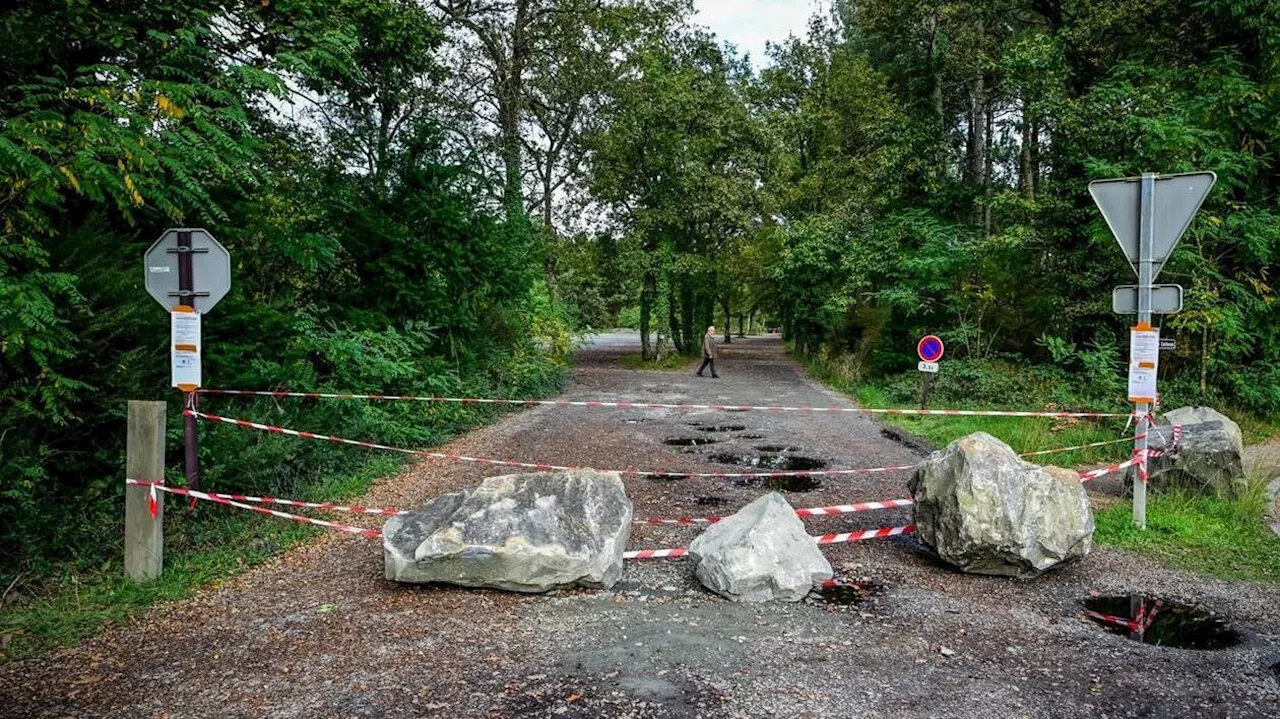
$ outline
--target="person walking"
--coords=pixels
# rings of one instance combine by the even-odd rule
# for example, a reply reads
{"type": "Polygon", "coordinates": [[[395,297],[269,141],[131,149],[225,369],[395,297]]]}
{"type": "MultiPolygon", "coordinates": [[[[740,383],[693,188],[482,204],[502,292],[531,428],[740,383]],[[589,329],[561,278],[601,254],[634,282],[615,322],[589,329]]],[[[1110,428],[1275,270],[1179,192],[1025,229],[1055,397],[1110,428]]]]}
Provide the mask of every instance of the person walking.
{"type": "Polygon", "coordinates": [[[712,378],[718,378],[714,362],[717,355],[715,337],[716,327],[713,325],[708,327],[702,341],[703,363],[697,372],[697,376],[702,377],[705,369],[709,366],[711,370],[711,374],[712,378]]]}

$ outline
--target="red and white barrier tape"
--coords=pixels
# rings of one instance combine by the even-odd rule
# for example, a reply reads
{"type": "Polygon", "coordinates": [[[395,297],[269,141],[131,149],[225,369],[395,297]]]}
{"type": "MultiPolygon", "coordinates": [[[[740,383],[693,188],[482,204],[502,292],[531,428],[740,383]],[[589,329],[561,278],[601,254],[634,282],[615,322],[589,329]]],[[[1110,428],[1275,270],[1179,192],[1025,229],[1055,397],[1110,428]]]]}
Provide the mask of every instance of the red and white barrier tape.
{"type": "MultiPolygon", "coordinates": [[[[877,501],[822,507],[795,509],[797,516],[801,518],[888,509],[911,506],[914,501],[910,499],[896,499],[892,500],[877,501]]],[[[634,524],[651,525],[678,525],[711,524],[723,520],[724,516],[709,516],[707,517],[683,517],[672,519],[659,519],[635,520],[634,524]]]]}
{"type": "MultiPolygon", "coordinates": [[[[372,515],[390,516],[407,514],[409,510],[401,510],[390,508],[367,507],[360,505],[341,505],[328,502],[313,502],[280,498],[269,496],[260,496],[226,493],[206,492],[213,498],[253,503],[299,507],[327,511],[372,515]]],[[[129,482],[139,484],[149,484],[143,481],[129,482]]]]}
{"type": "Polygon", "coordinates": [[[1020,453],[1020,457],[1040,456],[1105,446],[1120,443],[1132,442],[1146,435],[1141,435],[1136,437],[1124,437],[1112,440],[1101,441],[1072,446],[1045,450],[1020,453]]]}
{"type": "MultiPolygon", "coordinates": [[[[876,529],[845,533],[816,536],[811,537],[816,544],[822,545],[842,543],[894,536],[915,532],[915,525],[905,525],[907,526],[876,529]]],[[[677,558],[688,555],[688,547],[679,548],[635,550],[624,552],[623,559],[677,558]]]]}
{"type": "Polygon", "coordinates": [[[488,404],[604,408],[646,408],[696,410],[852,413],[919,415],[1083,418],[1131,418],[1131,413],[972,410],[944,410],[841,407],[775,406],[635,402],[546,400],[489,398],[467,398],[370,394],[235,390],[202,388],[199,392],[205,394],[286,398],[365,400],[382,401],[406,401],[465,404],[488,404]]]}
{"type": "Polygon", "coordinates": [[[130,478],[125,480],[127,484],[150,486],[152,492],[159,491],[206,500],[284,519],[321,526],[327,528],[372,538],[381,538],[381,530],[368,529],[340,524],[333,522],[287,513],[243,503],[200,491],[168,486],[157,483],[130,478]]]}
{"type": "Polygon", "coordinates": [[[1091,610],[1082,610],[1085,616],[1110,624],[1127,628],[1132,632],[1144,632],[1154,624],[1157,615],[1164,603],[1158,599],[1151,604],[1149,611],[1147,602],[1143,600],[1139,604],[1136,617],[1132,619],[1103,613],[1091,610]]]}
{"type": "MultiPolygon", "coordinates": [[[[309,432],[189,410],[183,410],[185,415],[271,433],[313,439],[431,458],[499,466],[533,469],[541,471],[573,471],[593,468],[481,458],[462,455],[409,449],[309,432]]],[[[635,470],[596,470],[601,471],[615,471],[622,475],[664,478],[761,478],[791,476],[822,476],[871,474],[914,469],[916,465],[828,470],[801,470],[766,472],[678,472],[635,470]]]]}

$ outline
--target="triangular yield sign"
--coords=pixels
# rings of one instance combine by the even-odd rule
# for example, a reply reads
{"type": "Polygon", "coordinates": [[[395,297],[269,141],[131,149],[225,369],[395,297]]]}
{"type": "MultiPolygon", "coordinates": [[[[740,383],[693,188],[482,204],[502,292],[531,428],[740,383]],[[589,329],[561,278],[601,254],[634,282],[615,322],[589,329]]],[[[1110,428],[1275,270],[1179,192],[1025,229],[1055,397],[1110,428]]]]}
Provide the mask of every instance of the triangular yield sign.
{"type": "MultiPolygon", "coordinates": [[[[1212,171],[1171,175],[1157,176],[1155,182],[1153,253],[1152,280],[1158,275],[1168,257],[1187,228],[1216,180],[1216,176],[1212,171]]],[[[1140,177],[1093,181],[1089,185],[1089,191],[1136,273],[1139,260],[1140,177]]]]}

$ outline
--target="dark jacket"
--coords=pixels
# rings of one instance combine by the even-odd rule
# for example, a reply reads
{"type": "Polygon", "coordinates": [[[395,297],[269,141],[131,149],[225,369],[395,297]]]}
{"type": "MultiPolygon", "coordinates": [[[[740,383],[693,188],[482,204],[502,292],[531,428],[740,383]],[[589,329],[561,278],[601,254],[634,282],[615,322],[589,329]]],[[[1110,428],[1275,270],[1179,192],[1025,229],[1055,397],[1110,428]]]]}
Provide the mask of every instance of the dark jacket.
{"type": "Polygon", "coordinates": [[[713,359],[717,358],[715,337],[710,333],[705,333],[702,342],[703,355],[704,357],[713,359]]]}

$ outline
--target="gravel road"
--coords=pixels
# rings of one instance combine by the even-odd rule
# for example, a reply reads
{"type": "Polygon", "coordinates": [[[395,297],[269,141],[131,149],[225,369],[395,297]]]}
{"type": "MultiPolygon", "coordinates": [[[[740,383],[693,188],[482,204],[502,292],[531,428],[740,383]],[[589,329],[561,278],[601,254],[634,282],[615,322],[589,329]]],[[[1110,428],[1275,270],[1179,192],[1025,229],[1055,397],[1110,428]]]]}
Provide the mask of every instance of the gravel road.
{"type": "MultiPolygon", "coordinates": [[[[1274,717],[1280,715],[1280,599],[1275,585],[1224,582],[1165,568],[1133,554],[1101,548],[1080,564],[1030,582],[960,575],[937,562],[911,536],[824,548],[841,577],[864,580],[868,596],[857,604],[737,605],[702,590],[685,559],[630,562],[619,585],[608,591],[565,591],[536,597],[442,587],[401,587],[383,580],[380,546],[358,537],[327,535],[240,576],[70,649],[0,666],[0,712],[7,716],[216,717],[863,717],[1274,717]],[[1080,601],[1094,592],[1123,594],[1134,591],[1197,602],[1227,617],[1245,641],[1221,651],[1179,650],[1140,644],[1101,630],[1080,616],[1080,601]]],[[[883,426],[863,416],[540,407],[515,414],[451,443],[450,451],[510,459],[615,468],[716,471],[713,453],[757,458],[767,444],[792,448],[775,454],[819,460],[834,468],[911,464],[922,450],[886,436],[883,426]],[[666,439],[695,437],[718,442],[694,447],[667,446],[666,439]],[[742,428],[706,431],[694,424],[742,428]]],[[[741,340],[723,348],[719,380],[695,378],[691,372],[648,372],[623,369],[616,357],[635,348],[615,334],[583,348],[567,398],[846,406],[848,401],[810,380],[784,354],[776,337],[741,340]]],[[[639,518],[729,513],[763,491],[722,479],[626,480],[639,518]]],[[[405,506],[502,470],[425,460],[377,484],[363,500],[371,506],[405,506]]],[[[905,497],[906,472],[828,478],[809,491],[786,494],[795,506],[905,497]]],[[[906,524],[910,512],[895,510],[806,520],[814,534],[906,524]]],[[[697,528],[636,526],[632,548],[685,546],[697,528]]]]}

